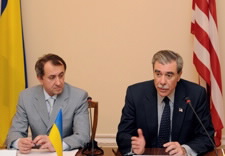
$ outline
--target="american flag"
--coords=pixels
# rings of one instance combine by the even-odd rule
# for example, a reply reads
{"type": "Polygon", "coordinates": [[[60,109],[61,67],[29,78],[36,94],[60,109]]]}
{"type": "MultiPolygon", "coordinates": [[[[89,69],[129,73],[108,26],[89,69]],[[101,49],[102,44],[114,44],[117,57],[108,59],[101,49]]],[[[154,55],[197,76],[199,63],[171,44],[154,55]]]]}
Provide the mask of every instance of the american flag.
{"type": "Polygon", "coordinates": [[[221,145],[222,130],[224,122],[223,104],[222,87],[221,72],[220,63],[219,48],[218,33],[218,29],[216,11],[216,0],[193,0],[192,8],[193,12],[193,16],[191,26],[191,32],[194,36],[194,44],[193,57],[193,61],[201,80],[205,82],[208,94],[210,99],[211,109],[212,120],[214,127],[216,133],[214,138],[216,146],[221,145]]]}

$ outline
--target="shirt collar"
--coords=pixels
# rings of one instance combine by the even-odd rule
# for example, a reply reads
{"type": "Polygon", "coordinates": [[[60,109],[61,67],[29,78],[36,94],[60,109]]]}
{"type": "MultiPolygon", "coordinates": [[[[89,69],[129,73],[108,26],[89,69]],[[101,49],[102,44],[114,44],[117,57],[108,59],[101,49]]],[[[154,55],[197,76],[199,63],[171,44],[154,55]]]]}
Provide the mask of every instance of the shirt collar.
{"type": "Polygon", "coordinates": [[[57,97],[57,95],[50,96],[43,87],[44,97],[45,95],[45,100],[48,100],[50,98],[56,99],[57,97]]]}
{"type": "MultiPolygon", "coordinates": [[[[170,100],[173,104],[174,103],[175,89],[171,94],[167,96],[170,100]]],[[[162,104],[164,97],[159,95],[160,94],[157,94],[158,104],[162,104]]]]}

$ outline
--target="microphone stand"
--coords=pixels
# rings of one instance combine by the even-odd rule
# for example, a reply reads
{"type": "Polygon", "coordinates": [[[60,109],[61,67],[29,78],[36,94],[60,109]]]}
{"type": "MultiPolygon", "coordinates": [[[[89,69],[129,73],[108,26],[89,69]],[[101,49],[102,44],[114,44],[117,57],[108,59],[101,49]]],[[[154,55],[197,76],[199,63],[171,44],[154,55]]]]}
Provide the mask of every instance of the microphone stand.
{"type": "MultiPolygon", "coordinates": [[[[105,152],[102,149],[97,146],[97,142],[94,140],[92,128],[92,112],[91,107],[89,107],[89,111],[90,125],[90,129],[91,127],[90,133],[91,139],[89,143],[87,143],[86,147],[84,147],[83,151],[82,149],[82,154],[85,154],[87,156],[94,156],[101,155],[105,152]]],[[[91,101],[92,100],[90,96],[88,99],[88,101],[91,101]]]]}
{"type": "Polygon", "coordinates": [[[91,131],[90,129],[91,141],[91,156],[94,156],[94,141],[92,129],[92,113],[91,108],[89,108],[90,112],[89,110],[90,114],[90,123],[91,131]]]}
{"type": "MultiPolygon", "coordinates": [[[[214,142],[210,136],[208,132],[203,124],[201,120],[194,109],[192,105],[191,101],[189,97],[186,97],[185,100],[186,103],[190,106],[192,110],[199,122],[206,133],[210,141],[214,147],[215,153],[216,151],[216,156],[218,156],[218,152],[217,152],[215,143],[214,142]]],[[[222,151],[224,154],[223,150],[222,148],[222,151]]]]}
{"type": "Polygon", "coordinates": [[[90,134],[91,138],[90,142],[86,144],[86,145],[82,151],[82,154],[85,154],[87,156],[95,156],[94,148],[95,144],[94,146],[94,141],[92,129],[92,117],[91,108],[89,108],[89,112],[90,126],[90,134]]]}

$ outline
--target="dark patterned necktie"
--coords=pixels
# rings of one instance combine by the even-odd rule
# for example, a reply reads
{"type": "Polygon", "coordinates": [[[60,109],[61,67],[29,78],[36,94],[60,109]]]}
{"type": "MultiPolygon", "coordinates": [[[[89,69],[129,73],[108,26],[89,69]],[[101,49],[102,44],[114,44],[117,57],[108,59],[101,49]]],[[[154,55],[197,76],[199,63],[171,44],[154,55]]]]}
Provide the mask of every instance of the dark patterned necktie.
{"type": "Polygon", "coordinates": [[[163,147],[163,144],[167,143],[168,141],[169,143],[170,133],[170,108],[169,101],[170,101],[168,97],[166,97],[162,100],[165,102],[165,105],[162,115],[160,126],[158,138],[158,147],[163,147]]]}

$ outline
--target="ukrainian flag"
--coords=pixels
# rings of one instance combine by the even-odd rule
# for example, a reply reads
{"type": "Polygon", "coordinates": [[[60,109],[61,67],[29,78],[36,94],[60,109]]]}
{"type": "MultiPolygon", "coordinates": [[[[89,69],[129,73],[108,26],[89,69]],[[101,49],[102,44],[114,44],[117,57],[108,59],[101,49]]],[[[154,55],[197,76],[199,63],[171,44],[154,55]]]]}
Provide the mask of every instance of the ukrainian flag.
{"type": "Polygon", "coordinates": [[[20,0],[0,0],[0,75],[1,73],[0,82],[0,147],[4,147],[4,143],[9,129],[11,125],[11,121],[16,111],[16,106],[19,94],[22,90],[26,88],[25,60],[24,48],[23,43],[23,36],[21,18],[21,13],[20,0]]]}
{"type": "Polygon", "coordinates": [[[60,108],[60,110],[55,121],[55,122],[52,127],[49,135],[50,140],[55,149],[57,153],[57,156],[63,156],[62,143],[63,131],[62,116],[62,111],[60,108]]]}

